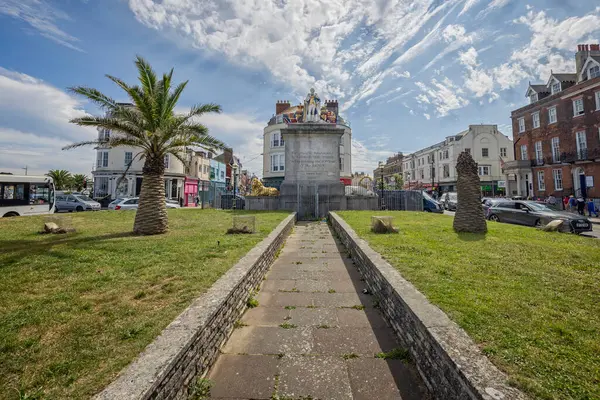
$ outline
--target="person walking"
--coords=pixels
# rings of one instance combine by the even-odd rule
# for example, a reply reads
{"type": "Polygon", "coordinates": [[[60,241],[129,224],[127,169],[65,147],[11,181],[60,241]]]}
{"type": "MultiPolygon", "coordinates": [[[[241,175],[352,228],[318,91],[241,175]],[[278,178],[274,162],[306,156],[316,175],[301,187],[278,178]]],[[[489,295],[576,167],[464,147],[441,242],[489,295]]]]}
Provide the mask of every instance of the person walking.
{"type": "Polygon", "coordinates": [[[570,197],[564,196],[562,200],[563,208],[564,211],[568,210],[569,198],[570,197]]]}
{"type": "Polygon", "coordinates": [[[569,200],[569,212],[575,212],[577,205],[577,201],[573,195],[570,195],[569,200]]]}
{"type": "Polygon", "coordinates": [[[580,196],[579,196],[576,201],[578,214],[580,215],[584,215],[585,205],[585,200],[580,196]]]}
{"type": "Polygon", "coordinates": [[[599,216],[598,211],[596,211],[595,203],[594,203],[593,199],[589,198],[587,204],[588,216],[591,217],[594,215],[597,217],[599,216]]]}

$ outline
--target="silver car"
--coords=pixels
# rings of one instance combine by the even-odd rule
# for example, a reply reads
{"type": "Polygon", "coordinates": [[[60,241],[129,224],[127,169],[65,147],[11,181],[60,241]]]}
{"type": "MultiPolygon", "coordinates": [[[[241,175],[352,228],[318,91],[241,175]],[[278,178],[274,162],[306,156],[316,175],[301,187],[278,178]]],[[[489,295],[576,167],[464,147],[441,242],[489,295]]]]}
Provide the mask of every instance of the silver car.
{"type": "Polygon", "coordinates": [[[84,195],[78,194],[56,194],[56,212],[65,211],[71,212],[74,211],[78,212],[88,210],[100,210],[101,204],[84,195]]]}
{"type": "Polygon", "coordinates": [[[501,200],[489,208],[487,219],[494,221],[538,227],[542,227],[552,221],[558,219],[564,221],[560,231],[580,234],[579,233],[592,231],[592,225],[590,221],[583,216],[566,212],[556,211],[543,204],[531,201],[527,201],[501,200]]]}
{"type": "MultiPolygon", "coordinates": [[[[134,197],[132,198],[128,198],[118,199],[110,203],[108,207],[109,209],[118,210],[134,210],[138,208],[139,204],[139,197],[134,197]]],[[[165,200],[167,208],[180,208],[179,204],[173,201],[165,200]]]]}

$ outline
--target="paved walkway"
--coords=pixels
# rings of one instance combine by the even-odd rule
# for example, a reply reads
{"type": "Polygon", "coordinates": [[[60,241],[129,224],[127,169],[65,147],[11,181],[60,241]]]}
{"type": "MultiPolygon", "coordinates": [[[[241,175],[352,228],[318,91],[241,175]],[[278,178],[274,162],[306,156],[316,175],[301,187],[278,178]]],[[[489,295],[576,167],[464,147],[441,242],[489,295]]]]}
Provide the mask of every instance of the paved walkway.
{"type": "Polygon", "coordinates": [[[376,359],[375,354],[399,348],[391,331],[374,307],[372,296],[362,293],[364,286],[356,269],[336,241],[325,223],[298,224],[268,274],[257,297],[259,306],[246,312],[241,321],[245,325],[236,328],[208,377],[213,383],[211,398],[222,399],[379,399],[426,399],[422,383],[413,365],[400,359],[376,359]]]}

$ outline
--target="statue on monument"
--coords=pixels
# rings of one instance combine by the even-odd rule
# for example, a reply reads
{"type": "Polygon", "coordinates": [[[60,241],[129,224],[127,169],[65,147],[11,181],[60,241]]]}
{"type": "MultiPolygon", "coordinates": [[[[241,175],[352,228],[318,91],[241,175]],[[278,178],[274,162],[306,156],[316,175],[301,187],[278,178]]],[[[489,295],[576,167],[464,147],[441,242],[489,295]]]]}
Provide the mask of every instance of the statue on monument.
{"type": "Polygon", "coordinates": [[[306,98],[304,104],[304,111],[303,122],[321,122],[320,113],[320,100],[319,96],[315,92],[314,88],[311,88],[309,93],[306,98]]]}

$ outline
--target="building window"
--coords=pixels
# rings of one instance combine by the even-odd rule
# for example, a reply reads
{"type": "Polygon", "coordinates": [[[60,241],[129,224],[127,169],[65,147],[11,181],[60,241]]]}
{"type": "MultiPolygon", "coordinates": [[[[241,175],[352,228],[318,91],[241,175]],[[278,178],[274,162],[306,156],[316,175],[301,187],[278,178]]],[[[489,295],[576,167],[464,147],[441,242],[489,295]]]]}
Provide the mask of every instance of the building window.
{"type": "Polygon", "coordinates": [[[587,159],[587,143],[586,132],[584,131],[580,131],[576,133],[576,143],[577,149],[578,159],[587,159]]]}
{"type": "Polygon", "coordinates": [[[539,112],[536,112],[532,114],[533,124],[533,128],[539,128],[540,126],[540,119],[539,112]]]}
{"type": "Polygon", "coordinates": [[[485,158],[489,157],[489,149],[487,148],[482,148],[482,157],[486,157],[485,158]]]}
{"type": "Polygon", "coordinates": [[[553,171],[553,175],[555,190],[558,191],[563,190],[562,171],[561,169],[554,169],[553,171]]]}
{"type": "Polygon", "coordinates": [[[222,170],[220,173],[221,180],[223,180],[224,182],[225,178],[225,171],[222,170]]]}
{"type": "Polygon", "coordinates": [[[280,147],[284,146],[284,141],[280,132],[275,132],[272,134],[271,147],[280,147]]]}
{"type": "Polygon", "coordinates": [[[549,124],[556,123],[557,121],[557,112],[556,107],[552,107],[548,109],[548,116],[549,124]]]}
{"type": "Polygon", "coordinates": [[[521,145],[521,160],[528,160],[527,147],[527,145],[521,145]]]}
{"type": "Polygon", "coordinates": [[[132,152],[125,152],[125,165],[126,167],[130,165],[132,161],[132,152]]]}
{"type": "Polygon", "coordinates": [[[536,160],[538,164],[542,164],[543,160],[542,143],[541,141],[537,141],[535,144],[536,160]]]}
{"type": "Polygon", "coordinates": [[[482,176],[488,176],[490,175],[490,171],[491,167],[486,165],[482,165],[484,166],[478,166],[479,171],[479,175],[482,176]]]}
{"type": "Polygon", "coordinates": [[[448,150],[444,150],[444,159],[448,159],[449,157],[449,152],[448,150]]]}
{"type": "Polygon", "coordinates": [[[551,93],[553,94],[557,93],[561,91],[561,86],[560,82],[556,82],[552,84],[551,89],[551,93]]]}
{"type": "Polygon", "coordinates": [[[588,79],[592,79],[597,77],[600,76],[600,66],[597,66],[597,65],[590,68],[589,67],[588,75],[588,79]]]}
{"type": "Polygon", "coordinates": [[[553,161],[554,163],[558,163],[560,159],[560,154],[559,137],[554,137],[551,142],[552,146],[552,155],[553,161]]]}
{"type": "Polygon", "coordinates": [[[538,185],[538,189],[541,191],[545,191],[544,172],[543,170],[537,172],[538,185]]]}
{"type": "Polygon", "coordinates": [[[595,91],[595,96],[596,110],[600,110],[600,91],[596,92],[595,91]]]}
{"type": "Polygon", "coordinates": [[[503,148],[505,147],[501,148],[500,149],[500,156],[503,157],[507,157],[507,148],[503,148]]]}
{"type": "Polygon", "coordinates": [[[519,131],[519,133],[523,133],[525,130],[525,121],[523,117],[518,119],[519,131]]]}
{"type": "Polygon", "coordinates": [[[529,96],[530,98],[530,104],[531,104],[537,101],[538,99],[538,95],[537,93],[533,93],[529,96]]]}
{"type": "Polygon", "coordinates": [[[169,168],[170,157],[169,154],[166,154],[164,157],[164,168],[167,169],[169,168]]]}
{"type": "Polygon", "coordinates": [[[464,151],[468,154],[470,154],[470,148],[465,148],[464,151]]]}
{"type": "Polygon", "coordinates": [[[576,116],[583,115],[584,113],[584,111],[583,98],[580,98],[573,101],[573,115],[576,116]]]}
{"type": "Polygon", "coordinates": [[[103,167],[108,167],[108,152],[98,152],[97,157],[97,166],[98,168],[103,167]]]}
{"type": "Polygon", "coordinates": [[[107,129],[102,129],[100,130],[99,139],[102,141],[108,141],[110,138],[111,131],[107,129]]]}
{"type": "Polygon", "coordinates": [[[271,171],[273,172],[284,171],[285,165],[285,163],[284,154],[275,154],[271,155],[271,171]]]}
{"type": "Polygon", "coordinates": [[[420,174],[420,178],[423,179],[424,179],[424,171],[422,168],[419,172],[420,174]]]}
{"type": "Polygon", "coordinates": [[[450,176],[450,169],[448,164],[444,164],[443,167],[443,178],[449,178],[450,176]]]}

